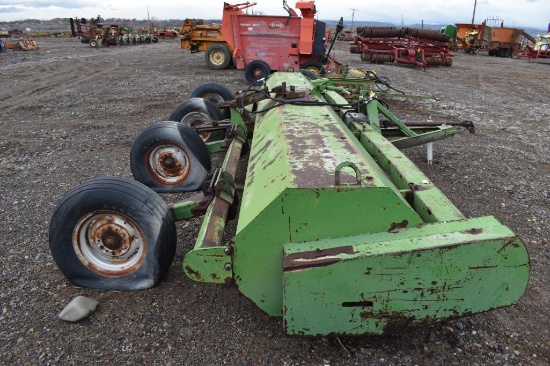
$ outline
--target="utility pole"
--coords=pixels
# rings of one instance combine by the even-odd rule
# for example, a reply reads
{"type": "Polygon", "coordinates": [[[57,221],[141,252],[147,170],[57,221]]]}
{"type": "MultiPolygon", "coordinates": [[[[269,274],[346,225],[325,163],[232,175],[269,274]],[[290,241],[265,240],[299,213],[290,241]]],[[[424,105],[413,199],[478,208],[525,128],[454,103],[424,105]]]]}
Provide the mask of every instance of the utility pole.
{"type": "Polygon", "coordinates": [[[475,0],[474,5],[472,20],[472,25],[476,23],[474,23],[475,17],[476,8],[477,4],[477,0],[475,0]]]}
{"type": "Polygon", "coordinates": [[[355,11],[359,10],[357,9],[353,8],[351,9],[352,11],[352,17],[351,30],[353,33],[354,19],[354,15],[355,11]]]}

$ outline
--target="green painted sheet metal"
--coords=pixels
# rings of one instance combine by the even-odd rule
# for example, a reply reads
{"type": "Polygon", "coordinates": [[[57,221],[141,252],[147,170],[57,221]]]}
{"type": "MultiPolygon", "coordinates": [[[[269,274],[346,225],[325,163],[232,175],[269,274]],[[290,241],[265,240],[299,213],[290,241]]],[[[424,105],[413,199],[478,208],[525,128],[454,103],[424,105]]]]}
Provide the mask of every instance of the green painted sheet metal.
{"type": "Polygon", "coordinates": [[[376,157],[379,164],[383,168],[390,174],[394,183],[401,189],[410,191],[412,195],[412,205],[425,222],[430,222],[460,220],[464,217],[458,209],[440,190],[431,183],[427,176],[423,173],[398,149],[393,144],[378,133],[375,129],[368,125],[363,125],[355,124],[355,129],[361,132],[360,137],[360,142],[372,156],[376,157]]]}
{"type": "Polygon", "coordinates": [[[491,217],[486,217],[447,223],[430,224],[420,228],[405,229],[394,233],[382,233],[284,245],[284,320],[287,333],[300,335],[383,334],[401,333],[408,327],[432,323],[445,318],[462,316],[513,304],[519,300],[527,285],[529,274],[529,258],[523,243],[507,228],[491,217]]]}
{"type": "Polygon", "coordinates": [[[187,276],[192,279],[199,282],[223,283],[232,279],[231,262],[231,256],[226,253],[228,253],[225,247],[217,246],[218,247],[202,248],[197,248],[187,253],[184,263],[184,271],[187,276]]]}
{"type": "Polygon", "coordinates": [[[324,189],[305,189],[287,188],[263,210],[244,228],[235,236],[235,251],[233,259],[235,279],[240,291],[253,300],[258,306],[271,315],[282,315],[282,245],[285,243],[309,241],[330,238],[345,237],[362,233],[369,233],[393,231],[403,227],[414,227],[423,223],[418,216],[393,190],[386,187],[373,187],[368,189],[357,187],[344,187],[337,189],[328,187],[324,189]]]}
{"type": "MultiPolygon", "coordinates": [[[[404,227],[414,227],[424,223],[410,206],[399,191],[342,122],[334,110],[328,106],[307,107],[291,105],[285,105],[271,110],[256,121],[235,241],[234,268],[235,280],[241,291],[268,313],[274,315],[282,315],[282,244],[290,242],[297,242],[383,231],[389,231],[404,227]],[[361,172],[361,186],[354,186],[356,179],[353,169],[343,169],[341,186],[335,186],[335,168],[345,160],[354,163],[361,172]]],[[[294,79],[286,77],[287,84],[292,83],[294,79]]],[[[303,83],[304,79],[298,78],[296,83],[303,83]]],[[[306,96],[303,100],[311,100],[312,96],[306,96]]]]}
{"type": "MultiPolygon", "coordinates": [[[[186,254],[183,263],[183,269],[187,276],[194,280],[204,282],[223,282],[232,277],[232,273],[227,268],[231,269],[231,256],[225,254],[227,249],[222,243],[228,212],[234,200],[235,192],[234,181],[242,149],[246,139],[246,128],[240,124],[235,131],[236,135],[230,144],[221,169],[216,171],[212,180],[215,180],[213,198],[205,213],[205,217],[198,234],[194,249],[186,254]]],[[[173,210],[174,214],[184,215],[191,211],[189,207],[183,206],[173,210]]]]}
{"type": "MultiPolygon", "coordinates": [[[[220,246],[221,238],[209,241],[205,225],[201,230],[195,249],[185,257],[184,267],[189,277],[199,281],[222,282],[232,275],[240,291],[268,314],[283,316],[288,334],[373,334],[392,333],[406,327],[486,310],[515,303],[521,296],[528,281],[529,261],[524,245],[510,230],[491,217],[466,220],[458,210],[401,151],[369,124],[352,123],[349,128],[340,120],[347,108],[310,104],[315,101],[345,104],[345,99],[336,92],[318,90],[291,100],[303,105],[261,101],[258,110],[269,107],[269,111],[257,115],[236,233],[229,247],[220,246]],[[339,184],[335,178],[335,171],[343,165],[339,184]]],[[[287,89],[294,85],[299,90],[312,90],[312,84],[299,73],[276,73],[267,80],[270,91],[285,82],[287,89]]],[[[221,197],[216,197],[207,212],[207,223],[217,232],[219,213],[212,212],[221,197]]],[[[230,148],[223,165],[236,168],[237,150],[230,148]]],[[[180,207],[182,216],[188,215],[190,207],[180,207]]]]}
{"type": "Polygon", "coordinates": [[[174,204],[171,208],[174,220],[178,221],[182,220],[189,219],[196,216],[193,212],[193,210],[200,206],[200,202],[192,200],[185,200],[174,204]]]}
{"type": "MultiPolygon", "coordinates": [[[[286,105],[271,110],[256,121],[250,156],[237,231],[246,226],[276,197],[286,188],[321,188],[334,186],[334,173],[337,166],[346,160],[358,165],[363,178],[362,185],[366,187],[382,186],[394,188],[393,184],[385,175],[376,162],[357,141],[347,127],[343,124],[335,111],[330,106],[320,106],[308,107],[293,105],[286,105]]],[[[287,84],[303,88],[309,83],[300,73],[284,73],[285,78],[280,80],[273,77],[282,75],[278,73],[269,78],[272,85],[279,85],[283,79],[287,84]]],[[[351,170],[343,172],[347,177],[344,182],[354,182],[354,174],[351,170]]],[[[313,96],[306,96],[305,101],[320,100],[313,96]]],[[[259,109],[263,108],[269,102],[265,102],[259,109]]]]}

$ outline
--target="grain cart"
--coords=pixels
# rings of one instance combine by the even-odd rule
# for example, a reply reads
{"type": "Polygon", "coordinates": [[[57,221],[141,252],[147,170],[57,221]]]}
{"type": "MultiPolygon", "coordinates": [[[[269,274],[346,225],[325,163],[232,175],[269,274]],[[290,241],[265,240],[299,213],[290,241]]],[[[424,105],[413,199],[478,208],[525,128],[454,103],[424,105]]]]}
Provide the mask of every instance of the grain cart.
{"type": "Polygon", "coordinates": [[[452,125],[407,126],[389,112],[373,94],[366,92],[354,103],[346,99],[347,92],[327,79],[310,80],[298,72],[272,73],[264,86],[251,86],[226,105],[232,117],[200,128],[225,131],[226,140],[205,144],[194,130],[178,122],[160,122],[147,127],[132,143],[129,162],[136,181],[113,177],[94,179],[69,192],[58,205],[51,220],[49,237],[52,254],[61,271],[76,285],[111,290],[132,290],[151,287],[167,272],[174,255],[176,240],[175,221],[204,216],[195,246],[183,259],[183,270],[188,277],[198,282],[231,283],[269,315],[282,317],[288,335],[354,335],[399,333],[409,328],[517,303],[525,290],[529,274],[529,259],[525,246],[512,231],[492,217],[466,218],[399,149],[449,137],[460,131],[452,125]],[[169,206],[153,190],[160,192],[199,192],[189,198],[169,206]],[[223,236],[227,220],[235,218],[239,207],[236,233],[231,239],[223,236]],[[220,167],[212,170],[209,152],[226,152],[220,167]],[[240,192],[242,156],[245,149],[249,151],[244,184],[240,192]]]}

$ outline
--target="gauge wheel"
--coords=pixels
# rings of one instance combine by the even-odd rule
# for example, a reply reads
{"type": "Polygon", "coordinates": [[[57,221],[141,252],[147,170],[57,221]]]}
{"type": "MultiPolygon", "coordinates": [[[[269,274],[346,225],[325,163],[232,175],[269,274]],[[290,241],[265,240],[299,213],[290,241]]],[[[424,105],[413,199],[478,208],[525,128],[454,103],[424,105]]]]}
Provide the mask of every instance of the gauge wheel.
{"type": "MultiPolygon", "coordinates": [[[[235,96],[232,91],[223,85],[216,83],[207,83],[201,85],[194,90],[191,95],[191,98],[202,98],[207,100],[211,102],[216,105],[222,102],[235,100],[235,96]]],[[[230,118],[230,108],[220,108],[223,114],[226,119],[230,118]]]]}
{"type": "MultiPolygon", "coordinates": [[[[212,124],[213,122],[223,120],[225,117],[223,113],[216,107],[216,105],[208,100],[201,98],[191,98],[179,104],[173,111],[169,119],[169,120],[179,122],[194,129],[200,126],[205,125],[212,124]]],[[[218,130],[208,131],[201,131],[199,134],[204,142],[211,142],[220,140],[225,137],[225,132],[222,128],[218,130]]]]}
{"type": "Polygon", "coordinates": [[[49,244],[52,255],[57,265],[66,278],[77,286],[105,290],[135,290],[153,287],[165,276],[172,262],[176,246],[176,230],[170,210],[164,201],[154,192],[138,182],[121,178],[105,177],[92,180],[78,187],[64,197],[57,207],[50,222],[49,233],[49,244]]]}
{"type": "Polygon", "coordinates": [[[208,150],[203,140],[193,129],[181,123],[170,121],[165,121],[149,126],[137,136],[131,147],[130,156],[130,167],[135,179],[157,192],[190,192],[200,190],[211,168],[211,162],[208,150]]]}

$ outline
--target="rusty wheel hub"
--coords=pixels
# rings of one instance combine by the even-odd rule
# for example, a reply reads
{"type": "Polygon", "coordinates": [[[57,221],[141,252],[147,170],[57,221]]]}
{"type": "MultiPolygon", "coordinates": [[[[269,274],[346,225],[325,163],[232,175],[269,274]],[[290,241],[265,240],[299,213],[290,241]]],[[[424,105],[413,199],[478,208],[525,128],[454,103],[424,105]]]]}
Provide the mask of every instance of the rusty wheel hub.
{"type": "Polygon", "coordinates": [[[149,150],[146,158],[147,168],[153,178],[164,185],[175,185],[181,183],[188,177],[190,170],[190,158],[184,150],[178,146],[171,143],[159,143],[149,150]]]}
{"type": "Polygon", "coordinates": [[[75,227],[73,233],[73,247],[80,261],[91,270],[104,276],[121,276],[132,272],[139,267],[145,257],[146,241],[141,231],[135,222],[125,215],[118,212],[104,210],[90,213],[81,219],[75,227]]]}
{"type": "MultiPolygon", "coordinates": [[[[191,112],[183,117],[180,122],[194,129],[199,126],[206,124],[211,124],[212,120],[206,113],[196,112],[191,112]]],[[[204,141],[208,141],[212,134],[211,131],[206,131],[198,133],[204,141]]]]}

